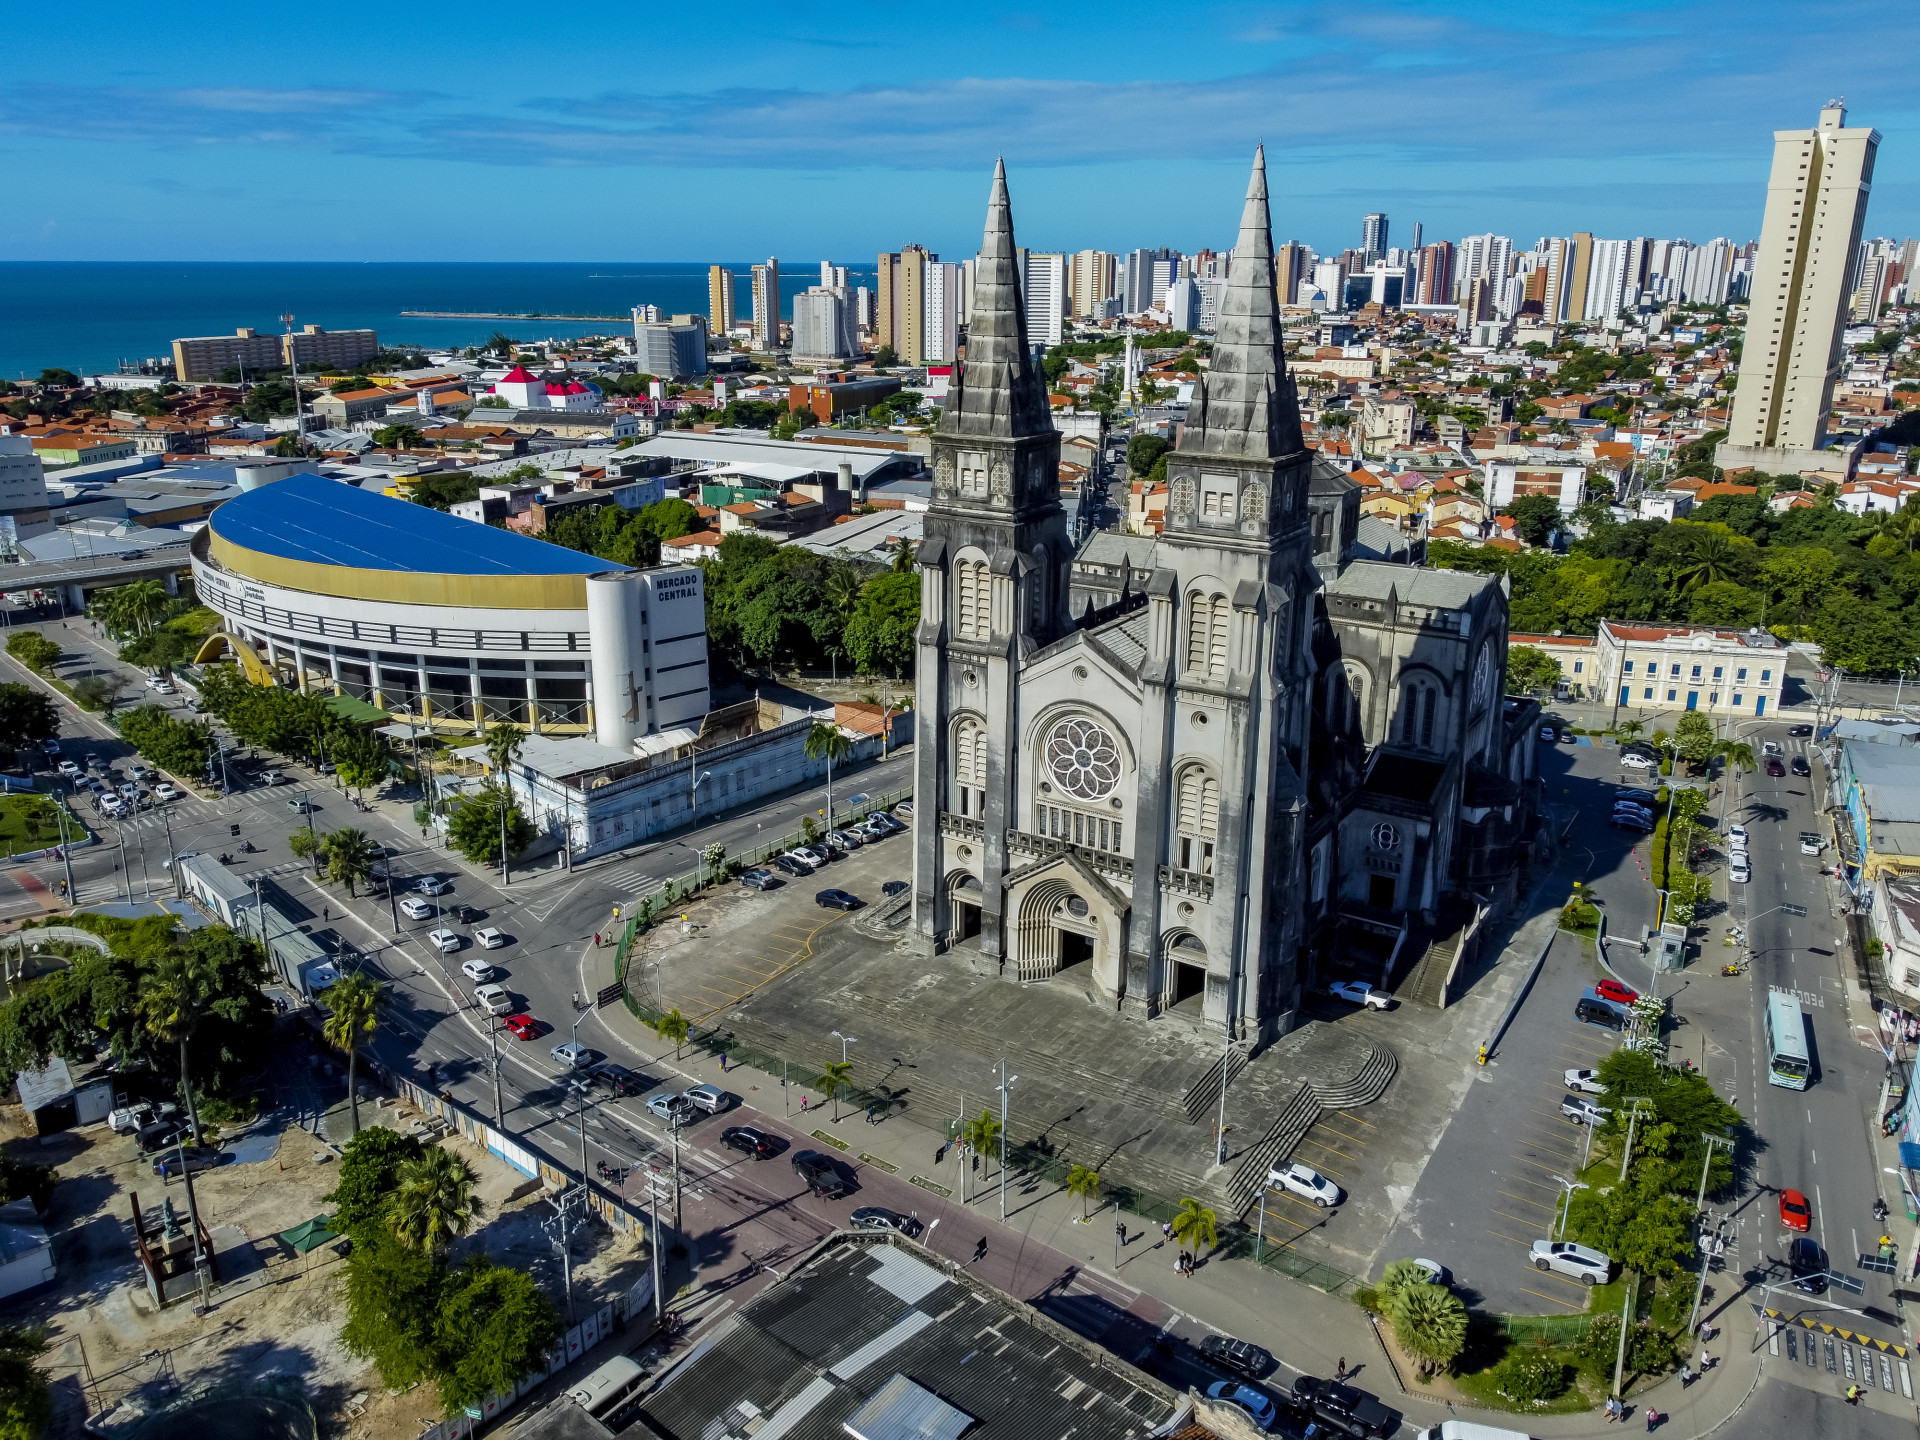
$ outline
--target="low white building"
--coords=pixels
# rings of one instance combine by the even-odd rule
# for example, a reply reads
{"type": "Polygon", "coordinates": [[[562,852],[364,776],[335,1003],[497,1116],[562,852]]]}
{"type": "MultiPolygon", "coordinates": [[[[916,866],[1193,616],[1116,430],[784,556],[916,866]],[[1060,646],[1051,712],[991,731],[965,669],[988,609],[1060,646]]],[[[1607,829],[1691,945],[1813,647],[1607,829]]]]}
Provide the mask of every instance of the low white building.
{"type": "Polygon", "coordinates": [[[1598,627],[1596,658],[1601,698],[1630,712],[1696,710],[1754,720],[1778,711],[1786,677],[1787,648],[1780,640],[1762,629],[1744,631],[1704,626],[1682,626],[1603,620],[1598,627]]]}
{"type": "Polygon", "coordinates": [[[1555,500],[1563,514],[1570,513],[1579,506],[1585,495],[1586,466],[1581,465],[1496,458],[1487,465],[1487,498],[1494,508],[1506,507],[1521,496],[1543,494],[1555,500]]]}
{"type": "Polygon", "coordinates": [[[1683,518],[1690,513],[1694,503],[1694,493],[1685,489],[1652,491],[1641,496],[1638,503],[1638,515],[1640,519],[1671,521],[1683,518]]]}

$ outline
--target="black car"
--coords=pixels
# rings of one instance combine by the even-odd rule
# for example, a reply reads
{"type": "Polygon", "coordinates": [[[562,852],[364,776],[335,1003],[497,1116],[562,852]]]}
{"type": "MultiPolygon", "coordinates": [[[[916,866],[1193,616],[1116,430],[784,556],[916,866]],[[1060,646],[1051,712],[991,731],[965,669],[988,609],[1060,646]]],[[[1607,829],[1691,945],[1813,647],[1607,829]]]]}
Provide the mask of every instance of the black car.
{"type": "MultiPolygon", "coordinates": [[[[214,1147],[190,1146],[184,1149],[186,1173],[196,1173],[233,1162],[233,1155],[214,1147]]],[[[169,1151],[158,1157],[153,1164],[153,1173],[164,1178],[171,1178],[182,1174],[180,1151],[169,1151]]]]}
{"type": "Polygon", "coordinates": [[[1805,1293],[1817,1295],[1825,1292],[1827,1285],[1828,1256],[1818,1242],[1807,1236],[1798,1236],[1790,1243],[1788,1254],[1788,1260],[1795,1288],[1805,1293]]]}
{"type": "Polygon", "coordinates": [[[141,1154],[149,1154],[164,1147],[173,1145],[180,1139],[185,1129],[177,1119],[156,1121],[141,1127],[134,1134],[136,1149],[141,1154]]]}
{"type": "Polygon", "coordinates": [[[472,906],[462,903],[455,903],[445,906],[445,913],[458,923],[470,924],[485,918],[483,912],[472,906]]]}
{"type": "Polygon", "coordinates": [[[1396,1418],[1376,1397],[1343,1384],[1310,1376],[1300,1376],[1294,1381],[1292,1393],[1296,1401],[1312,1409],[1315,1414],[1350,1435],[1371,1440],[1385,1435],[1396,1418]]]}
{"type": "Polygon", "coordinates": [[[842,911],[851,911],[862,907],[863,902],[849,892],[834,887],[816,893],[816,904],[823,908],[830,908],[842,911]]]}
{"type": "Polygon", "coordinates": [[[743,887],[764,891],[780,886],[783,882],[769,870],[755,867],[742,871],[738,878],[743,887]]]}
{"type": "Polygon", "coordinates": [[[1810,777],[1810,765],[1804,755],[1794,755],[1790,762],[1791,774],[1800,777],[1810,777]]]}
{"type": "Polygon", "coordinates": [[[1810,724],[1797,724],[1789,728],[1787,732],[1790,737],[1812,737],[1815,728],[1810,724]]]}
{"type": "Polygon", "coordinates": [[[796,1172],[817,1196],[830,1199],[839,1198],[847,1193],[847,1186],[837,1167],[829,1157],[812,1150],[801,1150],[793,1156],[792,1163],[796,1172]]]}
{"type": "Polygon", "coordinates": [[[1273,1357],[1261,1347],[1223,1335],[1208,1335],[1201,1340],[1200,1351],[1208,1360],[1226,1370],[1253,1380],[1260,1380],[1276,1366],[1273,1357]]]}
{"type": "Polygon", "coordinates": [[[616,1062],[603,1061],[588,1068],[587,1077],[590,1082],[604,1089],[614,1097],[630,1096],[642,1093],[650,1084],[648,1078],[616,1062]]]}
{"type": "Polygon", "coordinates": [[[867,1229],[896,1231],[910,1238],[916,1238],[923,1228],[916,1218],[878,1206],[857,1207],[850,1215],[849,1222],[854,1227],[867,1229]]]}
{"type": "Polygon", "coordinates": [[[774,857],[770,863],[785,875],[796,878],[802,878],[813,874],[812,869],[785,855],[774,857]]]}
{"type": "Polygon", "coordinates": [[[910,888],[909,882],[898,880],[884,882],[882,888],[883,896],[891,897],[904,892],[910,888]]]}
{"type": "Polygon", "coordinates": [[[779,1143],[764,1133],[750,1127],[738,1126],[728,1128],[721,1133],[721,1142],[726,1146],[758,1160],[772,1158],[780,1152],[781,1147],[779,1143]]]}

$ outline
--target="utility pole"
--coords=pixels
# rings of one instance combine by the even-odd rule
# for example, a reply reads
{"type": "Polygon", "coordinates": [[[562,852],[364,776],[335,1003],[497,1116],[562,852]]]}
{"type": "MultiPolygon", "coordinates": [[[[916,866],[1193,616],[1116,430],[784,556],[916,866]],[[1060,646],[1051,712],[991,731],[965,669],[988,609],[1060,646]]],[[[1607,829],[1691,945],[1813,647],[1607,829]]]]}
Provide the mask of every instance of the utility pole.
{"type": "Polygon", "coordinates": [[[1702,1133],[1707,1147],[1696,1204],[1696,1212],[1700,1215],[1698,1248],[1700,1253],[1700,1275],[1687,1329],[1688,1335],[1693,1333],[1702,1303],[1710,1259],[1706,1245],[1707,1229],[1704,1218],[1704,1197],[1712,1156],[1717,1145],[1732,1146],[1730,1137],[1702,1133]]]}
{"type": "Polygon", "coordinates": [[[1225,1127],[1227,1092],[1230,1072],[1230,1060],[1235,1048],[1244,1043],[1228,1037],[1222,1056],[1222,1073],[1219,1110],[1217,1125],[1214,1164],[1224,1166],[1227,1156],[1227,1143],[1225,1137],[1225,1127]]]}
{"type": "Polygon", "coordinates": [[[650,1166],[648,1170],[653,1239],[651,1250],[651,1259],[656,1325],[663,1322],[663,1298],[661,1288],[660,1261],[660,1229],[658,1183],[659,1178],[657,1168],[650,1166]]]}
{"type": "Polygon", "coordinates": [[[1629,1120],[1626,1142],[1623,1152],[1619,1182],[1624,1184],[1630,1159],[1634,1130],[1643,1107],[1650,1105],[1651,1101],[1646,1097],[1623,1097],[1628,1108],[1629,1120]]]}
{"type": "Polygon", "coordinates": [[[999,1180],[1000,1218],[1004,1223],[1006,1216],[1007,1141],[1007,1128],[1009,1091],[1019,1076],[1006,1076],[1006,1063],[1004,1056],[999,1063],[998,1069],[1002,1078],[999,1087],[1001,1105],[1000,1150],[1000,1176],[999,1180]]]}
{"type": "Polygon", "coordinates": [[[490,1051],[490,1064],[493,1086],[495,1121],[495,1128],[505,1134],[504,1125],[500,1073],[500,1058],[497,1046],[497,1017],[489,1010],[488,1032],[490,1051]]]}

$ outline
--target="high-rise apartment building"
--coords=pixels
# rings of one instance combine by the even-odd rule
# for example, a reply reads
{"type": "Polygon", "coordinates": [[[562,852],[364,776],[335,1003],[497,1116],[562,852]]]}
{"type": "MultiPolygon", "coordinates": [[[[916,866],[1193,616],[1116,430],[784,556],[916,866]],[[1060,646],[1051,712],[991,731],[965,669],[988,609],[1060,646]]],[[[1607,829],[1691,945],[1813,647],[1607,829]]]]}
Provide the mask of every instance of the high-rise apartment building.
{"type": "Polygon", "coordinates": [[[1055,346],[1061,343],[1067,311],[1067,255],[1040,253],[1022,250],[1018,257],[1029,344],[1055,346]]]}
{"type": "Polygon", "coordinates": [[[1363,232],[1362,247],[1368,262],[1382,259],[1386,253],[1389,229],[1388,215],[1374,211],[1364,216],[1362,224],[1363,232]]]}
{"type": "Polygon", "coordinates": [[[832,362],[844,359],[851,355],[852,349],[848,342],[848,306],[844,287],[815,286],[795,297],[792,309],[792,357],[796,363],[805,360],[832,362]]]}
{"type": "Polygon", "coordinates": [[[1096,250],[1084,250],[1070,256],[1068,283],[1072,315],[1077,318],[1104,318],[1104,304],[1114,294],[1117,257],[1107,252],[1096,250]]]}
{"type": "MultiPolygon", "coordinates": [[[[1452,242],[1442,241],[1415,251],[1418,257],[1418,277],[1415,303],[1423,305],[1443,305],[1452,303],[1454,298],[1454,270],[1456,259],[1456,250],[1452,242]]],[[[1416,237],[1420,227],[1416,226],[1416,237]]]]}
{"type": "MultiPolygon", "coordinates": [[[[1175,330],[1191,332],[1199,327],[1202,299],[1199,283],[1191,279],[1178,279],[1168,287],[1163,300],[1169,323],[1175,330]]],[[[1029,311],[1029,331],[1032,326],[1031,311],[1029,311]]]]}
{"type": "Polygon", "coordinates": [[[1297,242],[1288,242],[1277,247],[1275,254],[1275,278],[1277,303],[1284,307],[1295,303],[1301,281],[1308,276],[1312,252],[1305,246],[1297,242]]]}
{"type": "Polygon", "coordinates": [[[1855,280],[1854,272],[1880,135],[1872,128],[1847,128],[1844,105],[1835,100],[1823,107],[1813,129],[1777,131],[1759,250],[1754,269],[1741,365],[1728,438],[1719,449],[1719,464],[1745,463],[1772,472],[1818,468],[1823,458],[1813,453],[1822,444],[1855,280]]]}
{"type": "Polygon", "coordinates": [[[930,259],[924,269],[924,295],[921,318],[919,359],[908,363],[934,364],[950,364],[957,359],[959,318],[964,285],[962,265],[930,259]]]}
{"type": "Polygon", "coordinates": [[[781,298],[778,258],[770,258],[763,264],[755,264],[752,268],[753,341],[756,346],[765,352],[779,348],[781,336],[780,324],[781,298]]]}
{"type": "Polygon", "coordinates": [[[735,326],[735,278],[732,271],[716,264],[709,268],[709,301],[708,322],[711,333],[723,336],[730,335],[735,326]]]}
{"type": "Polygon", "coordinates": [[[882,253],[878,258],[878,294],[876,298],[874,336],[876,349],[882,345],[890,347],[903,365],[951,362],[957,352],[957,325],[964,310],[964,275],[961,265],[941,265],[938,256],[919,245],[907,245],[899,252],[882,253]]]}
{"type": "Polygon", "coordinates": [[[1878,319],[1891,287],[1898,262],[1894,258],[1897,252],[1890,241],[1876,241],[1862,247],[1858,267],[1858,279],[1851,302],[1850,318],[1857,323],[1872,323],[1878,319]]]}
{"type": "Polygon", "coordinates": [[[283,335],[261,334],[249,327],[236,329],[233,335],[176,339],[173,343],[175,378],[182,383],[210,381],[230,366],[247,373],[300,365],[310,373],[324,369],[346,369],[367,362],[379,352],[377,333],[370,329],[327,331],[314,324],[283,335]]]}
{"type": "Polygon", "coordinates": [[[1551,325],[1567,318],[1567,280],[1573,257],[1572,242],[1560,237],[1549,237],[1544,242],[1544,286],[1541,297],[1543,318],[1551,325]]]}
{"type": "Polygon", "coordinates": [[[1623,240],[1592,240],[1586,291],[1582,299],[1582,315],[1588,322],[1605,326],[1615,325],[1626,302],[1628,255],[1631,242],[1623,240]]]}
{"type": "Polygon", "coordinates": [[[823,261],[820,268],[821,276],[819,283],[821,287],[830,289],[839,288],[843,289],[849,286],[849,273],[847,267],[835,265],[828,261],[823,261]]]}
{"type": "Polygon", "coordinates": [[[705,375],[708,369],[707,328],[703,318],[697,315],[680,315],[667,320],[658,319],[657,307],[634,307],[634,331],[636,364],[639,372],[668,380],[679,380],[705,375]],[[649,310],[653,311],[653,319],[645,315],[649,310]]]}
{"type": "Polygon", "coordinates": [[[1179,258],[1174,251],[1162,248],[1157,250],[1137,249],[1129,253],[1125,262],[1123,314],[1140,314],[1150,309],[1163,298],[1166,284],[1170,282],[1169,269],[1179,258]]]}

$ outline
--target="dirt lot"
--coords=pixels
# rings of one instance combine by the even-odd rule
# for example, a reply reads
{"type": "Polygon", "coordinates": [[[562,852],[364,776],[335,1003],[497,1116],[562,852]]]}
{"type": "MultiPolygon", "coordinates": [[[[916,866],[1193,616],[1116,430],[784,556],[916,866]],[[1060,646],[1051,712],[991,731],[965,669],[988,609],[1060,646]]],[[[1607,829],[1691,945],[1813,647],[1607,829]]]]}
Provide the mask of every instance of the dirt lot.
{"type": "MultiPolygon", "coordinates": [[[[168,1198],[184,1218],[186,1197],[180,1182],[165,1183],[103,1124],[42,1139],[23,1135],[18,1108],[0,1112],[0,1137],[19,1158],[56,1165],[59,1178],[47,1222],[54,1243],[59,1279],[49,1292],[5,1306],[0,1321],[46,1325],[53,1346],[44,1364],[54,1380],[57,1409],[54,1436],[79,1436],[85,1414],[115,1409],[114,1419],[129,1422],[183,1387],[274,1377],[301,1383],[327,1434],[367,1440],[409,1440],[441,1413],[430,1387],[389,1395],[373,1371],[340,1348],[343,1262],[330,1246],[297,1257],[276,1235],[331,1208],[324,1201],[337,1173],[336,1151],[311,1133],[314,1113],[289,1104],[257,1125],[241,1150],[247,1159],[194,1177],[199,1211],[221,1257],[223,1282],[208,1316],[196,1317],[191,1300],[156,1310],[133,1256],[130,1217],[135,1193],[151,1217],[168,1198]]],[[[480,1224],[455,1250],[454,1259],[475,1245],[534,1274],[563,1308],[560,1260],[540,1227],[553,1208],[535,1194],[512,1198],[526,1183],[520,1174],[457,1136],[440,1142],[460,1153],[479,1176],[480,1224]]],[[[575,1243],[573,1288],[577,1305],[598,1304],[633,1286],[649,1261],[641,1238],[614,1237],[598,1227],[575,1243]]],[[[362,1123],[410,1128],[420,1117],[404,1108],[362,1102],[362,1123]]],[[[329,1128],[346,1130],[337,1110],[329,1128]]]]}

